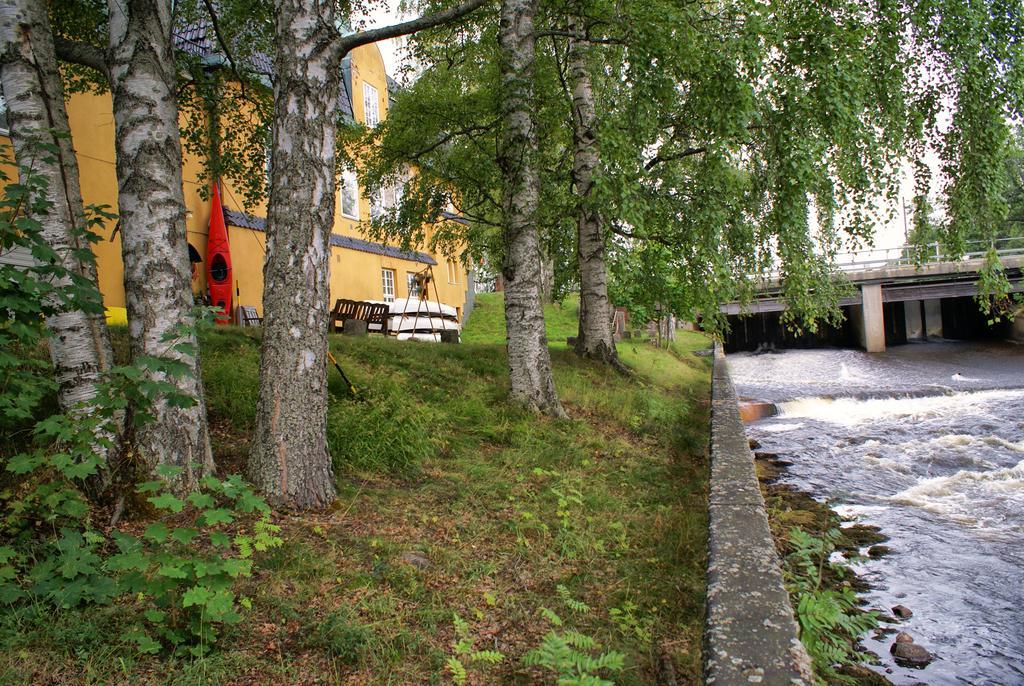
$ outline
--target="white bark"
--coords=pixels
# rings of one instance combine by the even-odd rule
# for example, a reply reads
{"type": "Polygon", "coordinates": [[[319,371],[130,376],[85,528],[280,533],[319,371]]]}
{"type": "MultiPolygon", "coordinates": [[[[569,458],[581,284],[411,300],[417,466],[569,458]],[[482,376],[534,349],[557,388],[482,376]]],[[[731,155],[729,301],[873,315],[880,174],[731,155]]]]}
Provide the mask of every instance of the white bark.
{"type": "MultiPolygon", "coordinates": [[[[580,274],[580,296],[579,329],[575,348],[577,353],[583,356],[619,366],[613,335],[612,310],[608,296],[604,238],[600,215],[592,203],[593,177],[599,163],[599,154],[597,146],[595,100],[590,76],[587,65],[585,45],[581,41],[569,38],[568,77],[572,92],[572,104],[574,151],[573,178],[578,205],[578,255],[580,274]]],[[[569,33],[580,33],[582,28],[575,19],[569,25],[569,33]]]]}
{"type": "Polygon", "coordinates": [[[110,42],[107,58],[114,113],[120,221],[132,356],[148,355],[174,358],[188,365],[189,373],[169,380],[183,393],[198,401],[193,406],[182,409],[159,399],[152,411],[156,419],[138,430],[137,440],[142,456],[150,465],[171,464],[185,468],[177,486],[184,490],[192,488],[199,476],[213,469],[198,356],[172,351],[168,338],[198,346],[194,334],[175,335],[176,328],[193,322],[182,178],[182,161],[176,97],[176,79],[171,40],[171,8],[169,0],[108,0],[110,42]]]}
{"type": "Polygon", "coordinates": [[[541,299],[541,264],[536,215],[539,199],[539,179],[536,167],[537,147],[535,123],[533,119],[533,67],[535,56],[534,18],[537,11],[537,0],[502,0],[499,30],[499,52],[501,85],[500,102],[502,121],[499,161],[504,181],[504,237],[506,253],[502,271],[505,284],[505,307],[511,389],[510,398],[537,411],[556,416],[566,416],[554,388],[541,299]]]}
{"type": "Polygon", "coordinates": [[[327,384],[326,379],[327,350],[329,241],[334,222],[336,109],[340,88],[340,57],[334,26],[334,4],[305,0],[281,0],[276,4],[275,117],[264,286],[264,319],[257,423],[248,470],[250,479],[277,505],[306,509],[326,507],[334,498],[332,466],[326,443],[327,384]]]}
{"type": "MultiPolygon", "coordinates": [[[[48,213],[39,217],[42,237],[57,253],[68,270],[96,283],[95,263],[75,257],[74,251],[88,248],[88,243],[75,232],[86,227],[75,153],[69,136],[55,136],[54,132],[70,133],[62,90],[45,3],[40,0],[0,0],[0,72],[16,162],[22,166],[30,166],[47,180],[46,197],[53,206],[48,213]],[[39,151],[39,144],[54,145],[57,155],[39,151]]],[[[110,366],[112,357],[108,332],[102,313],[87,313],[77,309],[48,317],[47,324],[51,332],[50,349],[59,390],[58,397],[61,408],[67,412],[82,402],[86,408],[95,394],[95,384],[100,374],[110,366]]],[[[56,286],[67,286],[70,280],[65,279],[56,286]]]]}

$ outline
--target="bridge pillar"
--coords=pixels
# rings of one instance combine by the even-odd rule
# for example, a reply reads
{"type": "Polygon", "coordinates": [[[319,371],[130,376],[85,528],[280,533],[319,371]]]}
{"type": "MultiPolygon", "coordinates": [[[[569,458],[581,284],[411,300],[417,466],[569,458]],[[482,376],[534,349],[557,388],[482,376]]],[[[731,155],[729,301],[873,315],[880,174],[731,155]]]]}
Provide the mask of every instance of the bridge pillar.
{"type": "Polygon", "coordinates": [[[923,340],[927,338],[923,316],[923,305],[921,300],[913,300],[904,302],[904,312],[906,331],[906,338],[909,340],[923,340]]]}
{"type": "Polygon", "coordinates": [[[936,298],[924,300],[925,319],[926,333],[928,338],[943,338],[943,332],[941,299],[936,298]]]}
{"type": "Polygon", "coordinates": [[[862,286],[862,306],[859,319],[859,329],[860,343],[865,350],[872,353],[885,351],[885,335],[884,312],[882,297],[881,284],[867,284],[862,286]]]}

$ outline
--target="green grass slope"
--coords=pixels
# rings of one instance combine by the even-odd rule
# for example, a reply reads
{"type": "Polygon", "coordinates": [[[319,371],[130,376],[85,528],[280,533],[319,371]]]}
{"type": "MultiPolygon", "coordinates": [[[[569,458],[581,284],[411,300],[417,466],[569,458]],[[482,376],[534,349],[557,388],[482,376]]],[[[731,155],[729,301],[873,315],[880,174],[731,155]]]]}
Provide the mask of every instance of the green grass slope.
{"type": "MultiPolygon", "coordinates": [[[[541,419],[507,403],[506,363],[498,299],[484,297],[469,323],[463,345],[420,344],[380,338],[331,337],[331,348],[365,399],[350,400],[337,373],[330,368],[329,438],[339,494],[336,506],[326,513],[278,517],[286,540],[242,590],[254,604],[240,625],[228,628],[214,653],[200,660],[136,655],[123,633],[134,617],[131,604],[57,612],[40,605],[0,614],[0,683],[243,684],[413,684],[452,683],[458,616],[473,650],[498,650],[504,657],[495,664],[461,655],[471,684],[555,684],[554,673],[521,660],[553,628],[541,612],[546,607],[564,620],[560,631],[578,631],[597,642],[590,655],[615,650],[626,656],[623,671],[603,674],[620,684],[656,684],[670,662],[680,683],[699,683],[706,546],[706,441],[708,364],[685,350],[661,351],[644,344],[622,346],[623,356],[638,372],[633,379],[577,358],[564,347],[564,332],[576,327],[569,306],[551,321],[554,374],[571,420],[541,419]]],[[[230,328],[213,332],[203,340],[203,373],[219,471],[242,471],[254,422],[258,367],[258,333],[230,328]]]]}

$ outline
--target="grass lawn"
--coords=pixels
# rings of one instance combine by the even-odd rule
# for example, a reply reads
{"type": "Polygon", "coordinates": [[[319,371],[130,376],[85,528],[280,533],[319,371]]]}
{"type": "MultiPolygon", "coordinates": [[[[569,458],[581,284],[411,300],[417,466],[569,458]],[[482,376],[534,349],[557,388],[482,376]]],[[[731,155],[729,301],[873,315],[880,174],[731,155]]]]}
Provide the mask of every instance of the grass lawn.
{"type": "MultiPolygon", "coordinates": [[[[576,331],[574,307],[549,308],[549,331],[557,387],[571,420],[540,419],[508,404],[501,299],[482,296],[459,345],[417,344],[389,339],[332,337],[330,346],[366,401],[350,401],[336,372],[331,368],[330,443],[340,497],[328,513],[275,517],[283,527],[284,546],[269,553],[242,591],[254,605],[241,623],[226,630],[215,651],[203,659],[139,656],[122,634],[134,613],[128,604],[56,612],[42,604],[0,613],[0,683],[77,684],[445,684],[454,681],[449,662],[461,637],[475,650],[499,651],[504,657],[495,664],[462,656],[469,684],[555,684],[556,672],[521,660],[553,629],[571,638],[576,631],[596,642],[585,653],[623,652],[624,669],[600,674],[620,684],[662,684],[671,671],[679,684],[699,684],[706,544],[708,361],[691,353],[707,341],[690,337],[665,352],[639,342],[620,346],[621,357],[638,372],[633,379],[574,357],[563,340],[576,331]],[[544,608],[564,623],[555,628],[544,608]]],[[[225,328],[203,340],[203,369],[219,471],[241,471],[254,422],[259,340],[252,331],[225,328]]]]}

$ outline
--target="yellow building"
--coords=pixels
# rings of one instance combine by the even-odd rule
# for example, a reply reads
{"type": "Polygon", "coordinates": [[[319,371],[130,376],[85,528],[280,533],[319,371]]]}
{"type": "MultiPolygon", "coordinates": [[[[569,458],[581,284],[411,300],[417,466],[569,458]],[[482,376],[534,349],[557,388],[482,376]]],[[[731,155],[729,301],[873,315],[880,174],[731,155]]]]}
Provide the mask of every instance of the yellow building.
{"type": "MultiPolygon", "coordinates": [[[[363,230],[382,201],[374,203],[359,189],[354,172],[342,174],[336,205],[336,215],[331,240],[330,279],[331,304],[338,298],[386,301],[415,295],[412,276],[432,267],[434,279],[428,297],[457,308],[460,321],[466,312],[467,297],[472,298],[471,276],[456,258],[420,250],[406,251],[369,240],[363,230]]],[[[67,103],[73,143],[77,153],[84,204],[108,205],[116,212],[117,196],[113,115],[110,94],[73,94],[67,103]]],[[[264,231],[265,205],[247,214],[240,201],[242,195],[224,179],[222,197],[228,229],[232,263],[234,305],[253,306],[262,317],[263,270],[266,239],[264,231]]],[[[344,66],[344,99],[355,122],[371,125],[386,117],[393,80],[388,79],[379,49],[374,44],[357,48],[346,58],[344,66]]],[[[188,241],[205,261],[211,205],[200,196],[200,160],[185,152],[183,179],[188,241]]],[[[107,226],[101,241],[94,246],[100,288],[107,308],[124,308],[125,302],[120,237],[115,226],[107,226]]],[[[206,293],[205,272],[200,269],[194,287],[206,293]]],[[[6,130],[0,127],[0,144],[10,149],[6,130]]],[[[400,189],[387,194],[390,201],[400,189]]],[[[461,221],[452,215],[450,221],[461,221]]]]}

